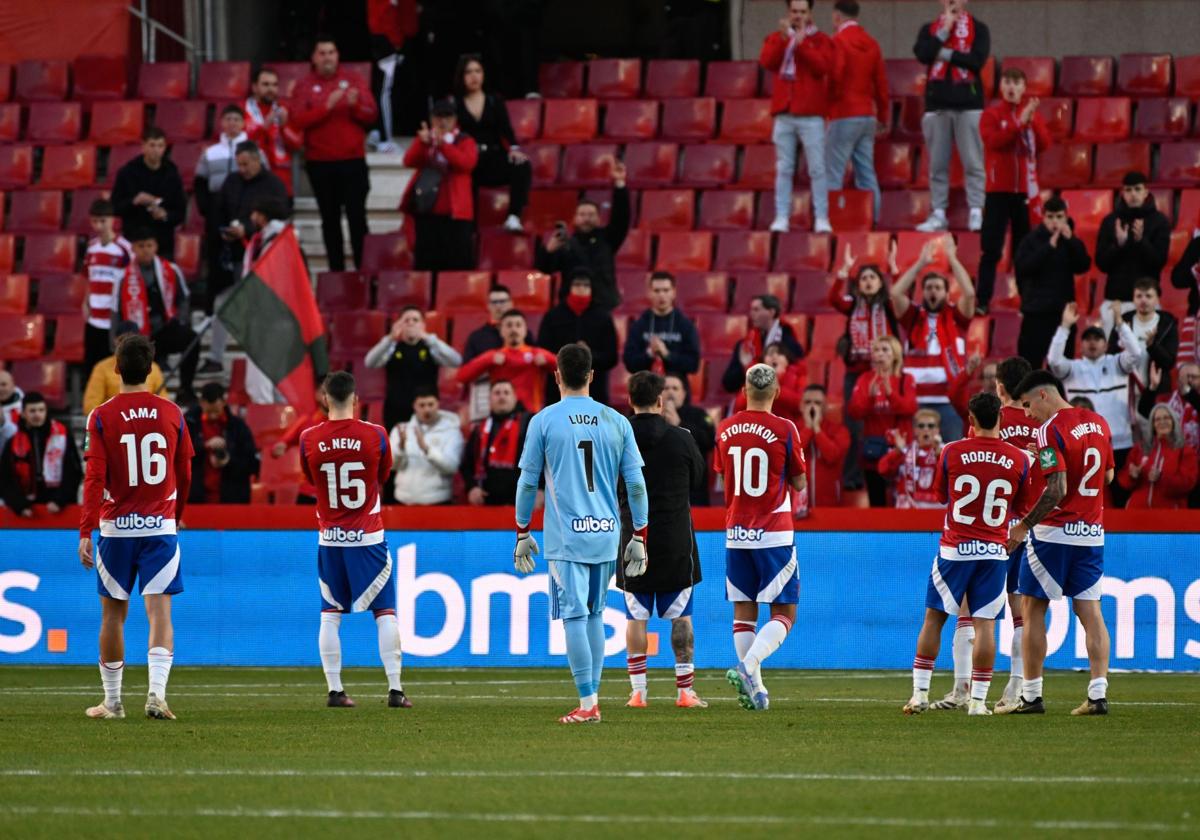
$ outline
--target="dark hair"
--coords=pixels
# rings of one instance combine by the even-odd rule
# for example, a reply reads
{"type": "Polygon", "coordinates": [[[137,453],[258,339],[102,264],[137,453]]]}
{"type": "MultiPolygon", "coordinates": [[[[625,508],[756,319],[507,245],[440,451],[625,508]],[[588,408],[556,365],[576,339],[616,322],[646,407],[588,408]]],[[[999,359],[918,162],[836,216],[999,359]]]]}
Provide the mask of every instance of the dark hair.
{"type": "Polygon", "coordinates": [[[312,47],[309,52],[311,53],[315,51],[317,46],[322,43],[330,43],[334,45],[335,49],[337,48],[337,43],[335,38],[330,34],[322,32],[318,32],[314,37],[312,41],[312,47]]]}
{"type": "Polygon", "coordinates": [[[259,67],[253,76],[253,82],[257,83],[264,73],[268,73],[275,76],[278,80],[279,76],[278,70],[271,66],[265,65],[259,67]]]}
{"type": "Polygon", "coordinates": [[[116,366],[124,385],[142,385],[149,376],[153,364],[155,349],[150,339],[138,333],[131,333],[118,338],[115,349],[116,366]]]}
{"type": "Polygon", "coordinates": [[[114,325],[113,329],[114,337],[118,339],[123,336],[139,332],[138,325],[134,322],[126,320],[122,320],[114,325]]]}
{"type": "Polygon", "coordinates": [[[665,379],[658,374],[650,371],[641,371],[632,375],[628,381],[628,389],[630,404],[636,409],[647,409],[653,407],[663,392],[665,385],[665,379]]]}
{"type": "Polygon", "coordinates": [[[1133,287],[1134,291],[1142,290],[1143,291],[1152,290],[1157,294],[1161,296],[1161,291],[1159,282],[1157,278],[1150,276],[1144,276],[1134,280],[1133,287]]]}
{"type": "Polygon", "coordinates": [[[827,395],[827,390],[824,385],[817,383],[810,383],[804,388],[804,392],[814,391],[819,392],[823,395],[827,395]]]}
{"type": "Polygon", "coordinates": [[[515,387],[510,379],[500,378],[492,379],[489,384],[489,392],[498,385],[507,385],[515,389],[515,387]]]}
{"type": "Polygon", "coordinates": [[[1072,406],[1078,408],[1083,408],[1094,411],[1095,409],[1094,405],[1090,398],[1081,395],[1073,397],[1069,402],[1072,406]]]}
{"type": "Polygon", "coordinates": [[[436,386],[430,385],[417,385],[413,391],[413,401],[431,397],[437,399],[440,397],[436,386]]]}
{"type": "Polygon", "coordinates": [[[338,406],[345,406],[355,393],[356,385],[353,375],[346,371],[337,371],[328,374],[324,379],[323,386],[328,399],[338,406]]]}
{"type": "MultiPolygon", "coordinates": [[[[815,4],[815,0],[804,0],[807,2],[809,10],[812,10],[815,4]]],[[[795,2],[795,0],[784,0],[786,7],[790,9],[791,2],[795,2]]]]}
{"type": "Polygon", "coordinates": [[[592,272],[586,265],[578,265],[571,269],[568,276],[569,283],[573,283],[579,279],[586,279],[589,283],[593,281],[592,272]]]}
{"type": "Polygon", "coordinates": [[[24,394],[22,404],[23,408],[35,404],[46,404],[46,399],[42,393],[38,391],[29,391],[24,394]]]}
{"type": "Polygon", "coordinates": [[[253,140],[246,140],[238,143],[235,148],[235,156],[244,153],[249,153],[257,157],[260,153],[260,148],[253,140]]]}
{"type": "Polygon", "coordinates": [[[775,350],[782,354],[788,361],[789,365],[796,360],[793,351],[787,345],[782,342],[773,342],[766,346],[763,350],[764,357],[770,350],[775,350]]]}
{"type": "Polygon", "coordinates": [[[462,98],[466,93],[465,85],[463,81],[467,67],[471,62],[478,63],[483,70],[483,63],[482,56],[478,53],[467,53],[459,55],[455,71],[453,88],[455,96],[462,98]]]}
{"type": "Polygon", "coordinates": [[[577,202],[577,208],[589,205],[594,207],[600,213],[600,204],[595,200],[588,198],[584,198],[577,202]]]}
{"type": "Polygon", "coordinates": [[[777,319],[782,311],[782,306],[780,300],[775,296],[770,294],[756,295],[752,300],[758,300],[763,307],[772,311],[777,319]]]}
{"type": "Polygon", "coordinates": [[[853,278],[850,288],[851,297],[859,298],[858,284],[864,272],[873,271],[881,280],[880,289],[873,295],[865,300],[869,303],[879,303],[887,300],[889,296],[887,280],[881,266],[876,263],[868,263],[859,266],[853,278]]]}
{"type": "Polygon", "coordinates": [[[506,311],[501,315],[500,320],[501,321],[511,317],[519,317],[523,322],[527,320],[523,312],[514,308],[506,311]]]}
{"type": "Polygon", "coordinates": [[[934,271],[936,272],[929,272],[922,276],[921,281],[921,288],[924,289],[929,280],[934,279],[940,280],[945,286],[948,291],[950,287],[949,279],[944,274],[934,271]]]}
{"type": "Polygon", "coordinates": [[[845,16],[851,18],[858,18],[860,11],[860,7],[857,0],[838,0],[834,5],[834,9],[845,16]]]}
{"type": "Polygon", "coordinates": [[[255,202],[252,206],[252,212],[258,212],[265,216],[270,221],[287,219],[289,216],[286,205],[281,201],[277,199],[268,197],[264,197],[255,202]]]}
{"type": "Polygon", "coordinates": [[[648,285],[659,280],[665,280],[669,282],[673,288],[676,287],[676,278],[671,272],[663,270],[659,270],[651,273],[648,281],[648,285]]]}
{"type": "Polygon", "coordinates": [[[489,295],[494,292],[501,292],[507,295],[511,298],[512,297],[511,290],[505,285],[496,283],[489,288],[489,295]]]}
{"type": "Polygon", "coordinates": [[[1065,393],[1062,385],[1058,378],[1049,370],[1039,369],[1032,372],[1022,379],[1015,392],[1009,395],[1014,399],[1020,399],[1030,392],[1035,389],[1052,387],[1061,396],[1065,398],[1065,393]]]}
{"type": "Polygon", "coordinates": [[[157,243],[157,238],[153,231],[147,227],[133,227],[125,235],[126,239],[131,243],[135,243],[144,241],[153,240],[157,243]]]}
{"type": "Polygon", "coordinates": [[[985,430],[992,430],[996,428],[1001,407],[1001,402],[998,396],[992,393],[980,392],[971,397],[968,404],[968,409],[970,413],[976,420],[980,427],[985,430]]]}
{"type": "Polygon", "coordinates": [[[996,379],[1004,388],[1009,397],[1015,399],[1014,393],[1022,381],[1032,370],[1032,366],[1024,357],[1015,356],[1004,359],[996,365],[996,379]]]}
{"type": "Polygon", "coordinates": [[[1084,329],[1080,335],[1080,340],[1085,340],[1091,338],[1095,338],[1107,341],[1107,336],[1102,328],[1096,325],[1092,325],[1084,329]]]}
{"type": "Polygon", "coordinates": [[[1017,67],[1005,67],[1000,74],[1001,79],[1005,79],[1005,78],[1017,81],[1026,81],[1026,75],[1023,70],[1017,67]]]}
{"type": "Polygon", "coordinates": [[[441,118],[457,116],[457,108],[452,100],[441,99],[434,102],[430,110],[431,117],[437,117],[441,118]]]}
{"type": "Polygon", "coordinates": [[[1067,212],[1068,209],[1065,200],[1060,196],[1052,196],[1043,203],[1043,213],[1050,213],[1067,212]]]}
{"type": "Polygon", "coordinates": [[[219,382],[211,381],[204,384],[201,388],[199,394],[199,399],[204,402],[212,403],[225,398],[227,391],[225,386],[219,382]]]}
{"type": "Polygon", "coordinates": [[[111,200],[103,198],[94,199],[89,208],[89,216],[96,217],[111,217],[116,216],[115,207],[111,200]]]}
{"type": "Polygon", "coordinates": [[[240,106],[231,103],[226,105],[222,108],[220,116],[222,118],[227,115],[232,113],[244,118],[244,114],[243,110],[240,106]]]}
{"type": "Polygon", "coordinates": [[[589,373],[592,369],[592,355],[589,349],[585,346],[577,344],[567,344],[558,351],[556,359],[557,367],[564,387],[575,390],[586,387],[589,373]]]}
{"type": "Polygon", "coordinates": [[[1122,186],[1135,186],[1141,184],[1146,184],[1148,181],[1147,176],[1143,173],[1139,171],[1131,171],[1126,173],[1122,180],[1122,186]]]}
{"type": "Polygon", "coordinates": [[[142,132],[142,138],[143,142],[156,139],[167,139],[165,132],[160,128],[154,125],[147,125],[142,132]]]}
{"type": "Polygon", "coordinates": [[[411,304],[403,306],[400,310],[399,315],[402,316],[409,311],[415,311],[419,313],[424,320],[425,315],[424,311],[421,307],[411,304]]]}

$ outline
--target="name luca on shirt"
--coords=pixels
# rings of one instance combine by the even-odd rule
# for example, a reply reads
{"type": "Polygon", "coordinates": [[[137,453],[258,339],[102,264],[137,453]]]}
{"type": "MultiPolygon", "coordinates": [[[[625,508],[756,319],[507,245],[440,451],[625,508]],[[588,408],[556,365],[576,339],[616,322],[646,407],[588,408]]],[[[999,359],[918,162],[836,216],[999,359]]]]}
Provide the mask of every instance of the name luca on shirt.
{"type": "Polygon", "coordinates": [[[583,425],[598,426],[598,417],[595,415],[568,415],[569,422],[573,425],[583,425]]]}
{"type": "Polygon", "coordinates": [[[334,438],[327,442],[322,441],[318,443],[318,451],[323,452],[327,452],[333,450],[346,450],[361,451],[362,447],[362,443],[360,439],[342,438],[334,438]]]}

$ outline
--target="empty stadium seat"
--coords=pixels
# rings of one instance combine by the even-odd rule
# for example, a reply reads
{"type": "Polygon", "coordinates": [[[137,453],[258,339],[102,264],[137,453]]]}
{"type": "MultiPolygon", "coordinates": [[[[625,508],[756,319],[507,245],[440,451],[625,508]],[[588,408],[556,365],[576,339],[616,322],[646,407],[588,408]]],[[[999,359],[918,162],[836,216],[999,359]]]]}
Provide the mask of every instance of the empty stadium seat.
{"type": "MultiPolygon", "coordinates": [[[[811,192],[807,190],[793,190],[791,197],[791,204],[789,216],[789,226],[791,230],[809,230],[813,225],[811,192]]],[[[767,190],[759,193],[757,203],[757,216],[756,229],[765,230],[772,224],[775,216],[774,190],[767,190]]]]}
{"type": "Polygon", "coordinates": [[[748,230],[753,227],[755,215],[755,192],[748,190],[711,190],[701,193],[698,227],[704,230],[748,230]]]}
{"type": "Polygon", "coordinates": [[[1181,190],[1179,213],[1178,218],[1182,226],[1189,228],[1200,228],[1200,189],[1192,188],[1181,190]]]}
{"type": "Polygon", "coordinates": [[[386,332],[389,326],[387,313],[369,310],[355,312],[342,312],[334,313],[327,320],[331,346],[331,356],[341,359],[349,359],[359,356],[375,345],[386,332]]]}
{"type": "Polygon", "coordinates": [[[542,140],[561,143],[572,143],[590,140],[596,136],[598,127],[598,105],[596,99],[563,99],[545,101],[542,130],[542,140]]]}
{"type": "Polygon", "coordinates": [[[250,81],[250,63],[246,61],[209,61],[201,64],[197,85],[196,98],[224,102],[241,102],[248,93],[250,81]]]}
{"type": "Polygon", "coordinates": [[[532,170],[532,182],[534,187],[554,185],[558,180],[559,163],[561,152],[561,146],[554,144],[546,144],[538,143],[523,146],[523,150],[529,158],[532,170]]]}
{"type": "Polygon", "coordinates": [[[1038,112],[1043,118],[1052,137],[1056,142],[1064,140],[1071,136],[1074,129],[1075,100],[1069,97],[1048,97],[1040,101],[1038,112]]]}
{"type": "Polygon", "coordinates": [[[411,305],[420,307],[423,311],[431,308],[432,300],[432,276],[430,272],[403,271],[382,271],[377,274],[377,296],[376,309],[396,316],[403,307],[411,305]]]}
{"type": "Polygon", "coordinates": [[[824,272],[830,269],[832,238],[829,234],[814,234],[806,232],[790,232],[779,235],[775,257],[771,267],[776,272],[794,272],[815,271],[824,272]]]}
{"type": "Polygon", "coordinates": [[[0,316],[23,315],[29,311],[30,291],[30,281],[28,275],[22,274],[0,274],[0,316]]]}
{"type": "Polygon", "coordinates": [[[679,152],[679,147],[676,143],[656,142],[632,143],[626,146],[624,157],[627,173],[627,183],[634,188],[666,187],[675,181],[679,152]]]}
{"type": "Polygon", "coordinates": [[[1194,100],[1200,99],[1200,55],[1192,55],[1188,56],[1175,56],[1173,61],[1175,77],[1175,94],[1194,100]]]}
{"type": "Polygon", "coordinates": [[[44,274],[61,274],[75,271],[76,255],[76,239],[72,234],[58,233],[29,234],[25,238],[22,269],[25,273],[36,276],[44,274]]]}
{"type": "Polygon", "coordinates": [[[488,291],[493,284],[492,273],[486,269],[481,271],[443,271],[438,273],[436,293],[436,308],[452,317],[457,312],[480,312],[486,310],[488,291]]]}
{"type": "Polygon", "coordinates": [[[13,234],[0,234],[0,273],[11,272],[15,265],[15,238],[13,234]]]}
{"type": "Polygon", "coordinates": [[[649,60],[646,76],[645,96],[658,99],[692,97],[698,96],[700,91],[700,82],[701,66],[698,60],[663,60],[649,60]]]}
{"type": "Polygon", "coordinates": [[[200,273],[202,237],[200,233],[176,230],[174,237],[174,254],[173,259],[189,280],[194,280],[200,273]]]}
{"type": "Polygon", "coordinates": [[[351,371],[355,379],[355,389],[356,395],[361,401],[366,402],[382,401],[386,398],[387,388],[387,377],[386,370],[382,368],[369,368],[362,359],[352,362],[351,371]]]}
{"type": "Polygon", "coordinates": [[[45,275],[39,278],[36,311],[41,314],[52,316],[78,314],[82,311],[88,292],[88,280],[84,275],[72,273],[60,275],[45,275]]]}
{"type": "Polygon", "coordinates": [[[640,229],[633,229],[628,232],[625,240],[617,254],[615,264],[618,269],[644,269],[650,266],[652,240],[650,232],[640,229]]]}
{"type": "Polygon", "coordinates": [[[625,58],[595,59],[588,62],[587,84],[588,96],[608,99],[621,98],[634,98],[639,95],[641,88],[641,59],[625,58]]]}
{"type": "Polygon", "coordinates": [[[657,100],[615,100],[605,104],[603,138],[620,141],[637,141],[654,139],[658,134],[659,112],[659,104],[657,100]]]}
{"type": "Polygon", "coordinates": [[[27,191],[14,192],[11,197],[11,206],[4,225],[5,230],[18,233],[45,232],[54,232],[61,229],[63,216],[63,193],[57,190],[31,190],[27,191]]]}
{"type": "Polygon", "coordinates": [[[700,142],[712,139],[716,126],[716,100],[710,97],[664,100],[661,121],[661,135],[663,139],[687,142],[700,142]]]}
{"type": "MultiPolygon", "coordinates": [[[[246,407],[243,417],[260,449],[268,450],[279,441],[297,419],[297,410],[289,405],[277,404],[260,404],[252,403],[246,407]]],[[[285,459],[264,458],[263,463],[264,468],[267,461],[281,461],[285,459]]]]}
{"type": "Polygon", "coordinates": [[[45,340],[45,320],[43,315],[0,315],[0,358],[10,361],[32,359],[37,359],[43,355],[45,340]]]}
{"type": "Polygon", "coordinates": [[[787,273],[777,272],[768,273],[740,272],[739,271],[731,310],[735,313],[744,313],[748,311],[754,297],[765,295],[773,295],[779,299],[785,311],[791,310],[791,279],[787,273]]]}
{"type": "Polygon", "coordinates": [[[523,217],[532,231],[543,231],[552,228],[557,221],[569,222],[573,217],[579,198],[577,190],[534,190],[530,193],[530,201],[523,217]]]}
{"type": "Polygon", "coordinates": [[[1102,187],[1117,187],[1126,173],[1133,171],[1148,173],[1150,169],[1151,151],[1149,141],[1131,141],[1127,142],[1112,142],[1098,144],[1096,148],[1092,181],[1094,185],[1102,187]]]}
{"type": "Polygon", "coordinates": [[[1008,56],[1004,58],[1001,65],[1002,69],[1015,68],[1022,70],[1026,77],[1026,95],[1041,97],[1051,96],[1054,92],[1055,86],[1055,72],[1056,68],[1055,59],[1049,56],[1029,57],[1008,56]]]}
{"type": "Polygon", "coordinates": [[[0,145],[0,189],[19,189],[28,185],[32,179],[33,163],[33,147],[25,144],[18,144],[0,145]]]}
{"type": "MultiPolygon", "coordinates": [[[[741,166],[737,182],[737,186],[759,190],[773,189],[775,180],[775,150],[773,144],[748,145],[743,150],[741,166]]],[[[801,149],[797,148],[797,173],[806,172],[806,167],[801,149]]]]}
{"type": "Polygon", "coordinates": [[[927,74],[927,67],[918,60],[909,58],[885,59],[885,66],[888,82],[888,91],[890,96],[897,97],[923,97],[927,74]]]}
{"type": "Polygon", "coordinates": [[[722,232],[717,235],[716,257],[713,266],[717,271],[726,271],[736,274],[743,272],[766,272],[770,266],[772,233],[764,231],[739,230],[722,232]]]}
{"type": "Polygon", "coordinates": [[[27,102],[40,101],[58,101],[67,98],[69,69],[66,60],[30,60],[20,61],[16,67],[15,99],[27,102]]]}
{"type": "Polygon", "coordinates": [[[401,234],[391,234],[367,234],[364,240],[363,251],[363,261],[360,270],[371,273],[390,270],[412,269],[412,256],[406,237],[401,234]]]}
{"type": "Polygon", "coordinates": [[[1133,123],[1133,136],[1149,140],[1162,141],[1170,141],[1184,138],[1188,133],[1190,117],[1190,101],[1182,97],[1158,97],[1142,99],[1138,101],[1133,123]]]}
{"type": "Polygon", "coordinates": [[[1174,143],[1163,143],[1160,148],[1155,181],[1174,186],[1195,186],[1200,179],[1200,141],[1185,141],[1174,143]]]}
{"type": "Polygon", "coordinates": [[[728,296],[730,284],[730,279],[727,273],[719,271],[708,271],[702,272],[684,271],[676,274],[677,304],[681,309],[690,314],[700,312],[716,312],[723,313],[727,310],[729,302],[728,296]]]}
{"type": "Polygon", "coordinates": [[[105,184],[110,187],[113,185],[117,173],[121,167],[142,153],[141,144],[128,144],[128,145],[110,148],[107,158],[105,184]]]}
{"type": "Polygon", "coordinates": [[[708,62],[705,69],[704,95],[721,99],[750,98],[759,95],[759,67],[756,61],[746,60],[742,61],[716,61],[708,62]]]}
{"type": "Polygon", "coordinates": [[[88,139],[97,145],[110,146],[135,143],[140,141],[144,125],[144,105],[139,101],[99,101],[92,107],[88,139]]]}
{"type": "Polygon", "coordinates": [[[280,98],[285,100],[293,98],[296,85],[311,72],[311,64],[306,61],[298,61],[294,62],[274,62],[263,66],[272,70],[277,74],[280,98]]]}
{"type": "Polygon", "coordinates": [[[925,109],[923,96],[906,96],[893,99],[894,105],[897,115],[892,124],[891,135],[895,140],[918,141],[923,141],[923,132],[921,124],[925,109]]]}
{"type": "Polygon", "coordinates": [[[538,271],[523,269],[516,270],[503,270],[498,272],[495,280],[496,284],[504,286],[509,289],[515,308],[529,311],[544,312],[551,307],[551,277],[538,271]]]}
{"type": "MultiPolygon", "coordinates": [[[[846,230],[871,230],[874,213],[874,199],[871,192],[857,190],[831,190],[828,196],[830,222],[835,232],[846,230]]],[[[884,210],[881,215],[886,216],[887,208],[887,197],[894,193],[884,192],[884,210]]],[[[881,219],[881,227],[892,227],[881,219]]]]}
{"type": "Polygon", "coordinates": [[[1086,186],[1090,183],[1092,172],[1092,146],[1088,143],[1067,143],[1054,145],[1039,154],[1038,159],[1039,185],[1044,188],[1074,188],[1086,186]]]}
{"type": "Polygon", "coordinates": [[[13,361],[11,369],[14,379],[27,391],[35,390],[42,394],[51,410],[61,410],[67,408],[67,373],[66,362],[59,360],[13,361]]]}
{"type": "Polygon", "coordinates": [[[695,187],[717,187],[726,185],[733,180],[736,169],[737,147],[733,145],[717,144],[692,144],[685,147],[679,173],[678,183],[684,186],[695,187]]]}
{"type": "MultiPolygon", "coordinates": [[[[875,168],[879,184],[884,189],[904,188],[912,183],[914,174],[914,163],[917,157],[917,147],[914,143],[904,142],[884,141],[875,144],[874,157],[875,168]]],[[[830,186],[841,187],[841,183],[830,186]]]]}
{"type": "Polygon", "coordinates": [[[836,314],[817,314],[811,318],[812,330],[808,348],[808,358],[812,360],[825,361],[829,362],[837,358],[837,342],[845,332],[846,326],[846,319],[844,315],[836,314]]]}
{"type": "Polygon", "coordinates": [[[501,225],[509,214],[510,193],[508,187],[484,187],[479,189],[476,199],[475,208],[475,222],[479,228],[493,227],[501,225]]]}
{"type": "Polygon", "coordinates": [[[12,143],[18,140],[20,134],[21,112],[21,106],[17,103],[2,103],[0,107],[0,144],[12,143]]]}
{"type": "Polygon", "coordinates": [[[1059,95],[1080,97],[1099,96],[1109,96],[1112,91],[1114,64],[1111,56],[1067,56],[1061,59],[1058,87],[1059,95]]]}
{"type": "MultiPolygon", "coordinates": [[[[1165,215],[1172,226],[1174,226],[1176,220],[1174,211],[1175,197],[1175,191],[1171,186],[1154,185],[1149,188],[1149,194],[1153,197],[1157,209],[1165,215]]],[[[1145,172],[1149,170],[1141,170],[1145,172]]]]}
{"type": "Polygon", "coordinates": [[[875,264],[887,271],[887,256],[891,241],[891,234],[887,232],[850,231],[837,233],[836,249],[832,255],[831,265],[835,268],[843,263],[847,247],[854,258],[855,270],[862,265],[875,264]]]}
{"type": "Polygon", "coordinates": [[[841,284],[842,289],[845,285],[833,278],[825,271],[808,270],[794,273],[794,288],[791,306],[792,311],[811,315],[820,314],[830,314],[835,311],[829,303],[829,287],[831,282],[841,284]]]}
{"type": "Polygon", "coordinates": [[[720,131],[718,139],[722,141],[743,144],[766,143],[771,141],[772,131],[771,101],[767,99],[730,99],[722,102],[722,111],[720,131]]]}
{"type": "Polygon", "coordinates": [[[505,102],[511,125],[518,143],[524,143],[535,139],[539,136],[541,125],[542,101],[534,99],[515,99],[505,102]]]}
{"type": "Polygon", "coordinates": [[[698,332],[703,338],[701,346],[703,355],[712,358],[728,359],[738,341],[745,337],[748,329],[746,314],[725,315],[712,313],[699,313],[695,319],[698,332]]]}
{"type": "Polygon", "coordinates": [[[166,134],[169,142],[190,141],[198,141],[206,138],[209,103],[197,100],[162,101],[156,106],[153,123],[166,134]]]}
{"type": "Polygon", "coordinates": [[[584,62],[573,62],[544,63],[540,64],[538,72],[540,93],[546,98],[577,98],[583,96],[584,84],[584,62]]]}
{"type": "Polygon", "coordinates": [[[116,100],[124,99],[128,92],[127,59],[123,56],[80,56],[74,60],[72,69],[73,85],[73,98],[81,101],[116,100]]]}
{"type": "Polygon", "coordinates": [[[482,231],[479,237],[479,248],[478,269],[485,271],[493,271],[505,269],[526,268],[534,264],[534,250],[531,237],[516,235],[502,231],[482,231]]]}
{"type": "Polygon", "coordinates": [[[86,320],[81,314],[58,316],[53,323],[53,345],[49,354],[50,358],[74,363],[83,361],[85,353],[84,337],[86,320]]]}
{"type": "Polygon", "coordinates": [[[186,62],[157,62],[141,64],[138,69],[137,98],[154,101],[181,100],[188,97],[190,89],[190,65],[186,62]]]}
{"type": "Polygon", "coordinates": [[[82,125],[82,105],[77,102],[34,102],[29,107],[29,114],[26,132],[26,139],[38,144],[53,143],[69,143],[79,139],[82,125]]]}
{"type": "Polygon", "coordinates": [[[713,233],[696,231],[697,232],[664,232],[657,235],[657,253],[655,265],[657,269],[675,272],[690,271],[707,271],[711,268],[713,239],[713,233]]]}
{"type": "Polygon", "coordinates": [[[208,144],[202,141],[190,141],[184,142],[172,143],[168,154],[179,170],[181,178],[184,182],[185,188],[190,191],[192,189],[196,168],[208,144]]]}
{"type": "MultiPolygon", "coordinates": [[[[637,226],[644,229],[658,232],[663,231],[689,231],[695,227],[695,195],[691,189],[669,189],[665,190],[646,190],[641,193],[639,214],[637,226]]],[[[710,192],[704,195],[715,194],[710,192]]]]}
{"type": "Polygon", "coordinates": [[[368,275],[353,271],[340,272],[323,272],[318,274],[316,280],[316,297],[318,305],[323,311],[350,311],[370,308],[370,281],[368,275]]]}
{"type": "Polygon", "coordinates": [[[927,242],[935,242],[934,260],[930,268],[944,274],[949,274],[949,266],[943,245],[945,233],[927,233],[910,230],[897,231],[896,238],[896,259],[898,267],[903,271],[907,269],[917,262],[927,242]]]}
{"type": "Polygon", "coordinates": [[[619,148],[614,144],[589,144],[568,145],[564,151],[560,182],[565,185],[575,187],[597,187],[610,185],[612,181],[612,174],[619,148]]]}
{"type": "Polygon", "coordinates": [[[1074,139],[1100,143],[1112,142],[1128,138],[1131,128],[1131,101],[1124,97],[1081,98],[1076,105],[1074,139]]]}
{"type": "Polygon", "coordinates": [[[9,100],[12,94],[12,80],[13,68],[11,64],[6,62],[0,62],[0,102],[5,102],[9,100]]]}
{"type": "Polygon", "coordinates": [[[1136,96],[1166,96],[1171,93],[1172,70],[1171,54],[1121,54],[1118,59],[1116,90],[1119,95],[1136,96]]]}

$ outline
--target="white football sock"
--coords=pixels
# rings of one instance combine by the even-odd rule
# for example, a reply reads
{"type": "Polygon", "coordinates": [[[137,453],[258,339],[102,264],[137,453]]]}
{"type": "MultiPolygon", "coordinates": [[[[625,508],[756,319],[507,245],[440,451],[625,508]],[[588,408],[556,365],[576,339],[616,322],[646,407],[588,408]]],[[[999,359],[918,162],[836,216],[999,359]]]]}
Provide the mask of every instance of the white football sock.
{"type": "Polygon", "coordinates": [[[1023,678],[1022,697],[1029,702],[1033,702],[1042,696],[1043,684],[1043,677],[1036,678],[1023,678]]]}
{"type": "Polygon", "coordinates": [[[973,669],[971,683],[971,698],[977,700],[986,701],[993,673],[993,669],[973,669]]]}
{"type": "Polygon", "coordinates": [[[598,704],[598,697],[596,693],[592,693],[580,698],[580,708],[584,711],[590,711],[598,704]]]}
{"type": "Polygon", "coordinates": [[[149,693],[154,694],[161,700],[166,700],[166,687],[173,660],[173,653],[162,647],[149,648],[148,655],[149,687],[149,693]]]}
{"type": "Polygon", "coordinates": [[[632,690],[645,693],[647,689],[646,654],[627,654],[627,668],[630,680],[632,690]]]}
{"type": "Polygon", "coordinates": [[[791,622],[781,616],[773,616],[755,636],[753,644],[742,660],[748,672],[753,675],[758,674],[762,662],[781,646],[791,627],[791,622]]]}
{"type": "Polygon", "coordinates": [[[934,659],[923,657],[917,654],[914,658],[912,673],[914,693],[919,692],[928,692],[930,686],[934,663],[934,659]]]}
{"type": "Polygon", "coordinates": [[[975,630],[973,625],[967,624],[956,625],[952,647],[954,668],[955,690],[967,690],[971,678],[972,664],[973,642],[975,637],[975,630]]]}
{"type": "Polygon", "coordinates": [[[678,663],[675,666],[676,682],[678,693],[694,690],[694,663],[678,663]]]}
{"type": "Polygon", "coordinates": [[[101,661],[99,666],[105,697],[105,703],[109,708],[121,703],[122,684],[124,665],[124,661],[108,662],[101,661]]]}
{"type": "Polygon", "coordinates": [[[322,612],[321,617],[319,635],[319,650],[323,668],[327,681],[329,691],[343,691],[341,675],[342,660],[339,635],[341,614],[336,612],[322,612]]]}
{"type": "Polygon", "coordinates": [[[749,651],[755,640],[756,628],[756,623],[739,621],[735,620],[733,623],[733,638],[737,660],[741,662],[749,651]]]}
{"type": "Polygon", "coordinates": [[[389,690],[402,691],[401,675],[402,663],[402,650],[397,618],[394,613],[387,613],[376,617],[380,658],[389,684],[389,690]]]}
{"type": "Polygon", "coordinates": [[[1011,649],[1011,659],[1010,678],[1006,694],[1011,689],[1013,694],[1019,694],[1022,687],[1023,661],[1022,647],[1023,633],[1023,621],[1018,617],[1014,622],[1014,626],[1011,649]]]}
{"type": "Polygon", "coordinates": [[[1098,678],[1090,680],[1088,687],[1088,698],[1091,700],[1097,700],[1106,698],[1106,692],[1108,685],[1108,680],[1105,678],[1098,678]]]}

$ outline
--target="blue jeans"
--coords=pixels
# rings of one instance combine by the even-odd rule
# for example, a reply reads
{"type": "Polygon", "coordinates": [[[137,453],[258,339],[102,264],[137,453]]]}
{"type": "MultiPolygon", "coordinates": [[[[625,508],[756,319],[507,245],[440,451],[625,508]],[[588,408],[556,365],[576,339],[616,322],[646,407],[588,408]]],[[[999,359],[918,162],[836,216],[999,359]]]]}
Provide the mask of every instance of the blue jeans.
{"type": "Polygon", "coordinates": [[[825,122],[822,117],[779,114],[774,117],[773,140],[776,149],[775,218],[790,219],[792,189],[796,165],[796,150],[798,141],[803,145],[811,187],[814,219],[828,219],[828,190],[825,159],[825,122]]]}
{"type": "Polygon", "coordinates": [[[920,404],[919,407],[935,410],[940,415],[940,434],[944,443],[948,443],[962,439],[964,432],[963,420],[955,408],[949,403],[920,404]]]}
{"type": "Polygon", "coordinates": [[[829,188],[837,190],[843,183],[847,161],[852,161],[855,187],[860,190],[871,191],[874,197],[874,213],[877,220],[881,207],[881,193],[874,165],[874,153],[876,122],[874,117],[866,116],[834,120],[829,123],[826,144],[826,157],[829,188]]]}

